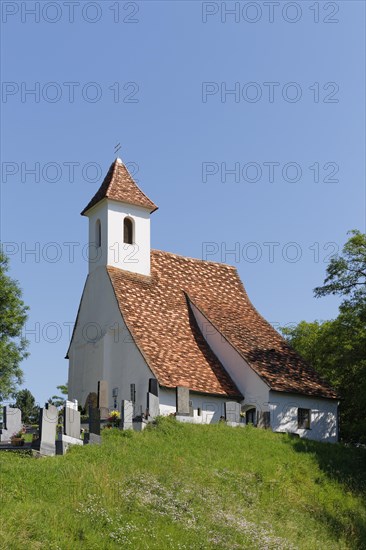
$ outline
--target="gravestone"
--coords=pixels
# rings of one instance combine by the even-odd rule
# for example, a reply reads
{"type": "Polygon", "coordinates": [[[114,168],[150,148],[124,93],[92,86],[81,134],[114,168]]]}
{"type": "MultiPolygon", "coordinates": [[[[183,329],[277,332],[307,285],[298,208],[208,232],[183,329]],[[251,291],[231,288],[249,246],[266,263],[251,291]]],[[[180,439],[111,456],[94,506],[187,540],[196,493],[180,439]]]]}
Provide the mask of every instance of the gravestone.
{"type": "Polygon", "coordinates": [[[90,444],[93,445],[100,445],[101,443],[101,436],[94,433],[90,433],[86,432],[84,434],[84,442],[83,440],[84,445],[90,444]]]}
{"type": "Polygon", "coordinates": [[[181,386],[176,386],[176,415],[183,416],[189,416],[190,414],[189,388],[181,386]]]}
{"type": "Polygon", "coordinates": [[[80,439],[80,413],[77,409],[77,400],[75,409],[75,404],[69,401],[65,401],[65,406],[63,412],[63,434],[73,438],[80,439]]]}
{"type": "Polygon", "coordinates": [[[70,446],[77,445],[83,445],[83,442],[80,437],[80,413],[78,410],[78,404],[77,400],[71,401],[66,400],[63,412],[63,432],[58,434],[58,439],[56,442],[56,455],[62,455],[66,453],[70,446]]]}
{"type": "Polygon", "coordinates": [[[89,408],[89,432],[90,434],[94,434],[100,436],[100,412],[98,408],[95,408],[91,406],[89,408]]]}
{"type": "Polygon", "coordinates": [[[78,445],[82,445],[84,444],[82,439],[72,437],[61,433],[58,435],[58,439],[56,442],[56,455],[65,455],[70,446],[78,445]]]}
{"type": "Polygon", "coordinates": [[[150,378],[149,381],[149,393],[150,393],[158,397],[159,393],[158,394],[159,387],[157,379],[153,378],[150,378]]]}
{"type": "Polygon", "coordinates": [[[153,419],[160,415],[159,403],[159,397],[154,394],[148,391],[147,396],[147,402],[148,416],[153,419]]]}
{"type": "Polygon", "coordinates": [[[78,402],[75,398],[73,401],[67,400],[65,400],[65,407],[67,407],[76,411],[78,411],[78,402]]]}
{"type": "Polygon", "coordinates": [[[101,419],[103,420],[108,419],[109,415],[109,411],[108,390],[108,382],[104,380],[100,380],[99,382],[98,380],[98,407],[100,411],[101,419]]]}
{"type": "Polygon", "coordinates": [[[89,392],[88,396],[85,403],[85,410],[88,410],[90,406],[94,408],[97,408],[98,406],[98,398],[97,393],[93,392],[89,392]]]}
{"type": "Polygon", "coordinates": [[[39,439],[32,443],[32,448],[38,450],[41,455],[48,456],[54,456],[56,451],[55,438],[56,440],[56,430],[58,419],[58,412],[57,407],[46,403],[45,407],[41,408],[39,418],[39,439]]]}
{"type": "Polygon", "coordinates": [[[270,411],[260,411],[258,415],[258,427],[265,428],[265,429],[270,428],[271,423],[270,422],[270,411]]]}
{"type": "Polygon", "coordinates": [[[239,423],[240,421],[240,415],[241,407],[239,403],[235,402],[225,402],[225,418],[227,422],[235,423],[239,423]]]}
{"type": "Polygon", "coordinates": [[[120,427],[124,430],[133,428],[133,405],[132,401],[126,400],[122,400],[121,407],[121,418],[120,427]]]}
{"type": "Polygon", "coordinates": [[[20,409],[7,406],[3,406],[3,426],[0,430],[0,442],[9,442],[13,435],[21,430],[23,426],[22,424],[21,413],[20,409]]]}
{"type": "Polygon", "coordinates": [[[141,431],[145,429],[148,424],[148,420],[143,416],[136,416],[133,420],[132,427],[134,431],[141,431]]]}

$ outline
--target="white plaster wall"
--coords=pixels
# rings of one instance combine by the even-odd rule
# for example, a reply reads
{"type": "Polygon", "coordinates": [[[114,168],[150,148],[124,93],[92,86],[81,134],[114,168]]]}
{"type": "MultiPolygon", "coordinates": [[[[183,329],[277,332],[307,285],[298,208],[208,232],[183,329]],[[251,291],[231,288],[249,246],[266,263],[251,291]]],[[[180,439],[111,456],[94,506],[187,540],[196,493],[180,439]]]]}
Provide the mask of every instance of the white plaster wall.
{"type": "Polygon", "coordinates": [[[126,204],[111,200],[105,199],[93,207],[87,214],[89,221],[89,274],[101,265],[107,265],[150,276],[150,214],[148,210],[141,207],[126,204]],[[133,219],[134,233],[134,243],[130,245],[123,242],[123,223],[125,216],[133,219]],[[97,219],[101,220],[102,245],[100,249],[96,248],[95,228],[97,219]]]}
{"type": "MultiPolygon", "coordinates": [[[[194,411],[194,423],[203,423],[207,424],[219,422],[221,416],[225,415],[224,403],[231,400],[230,399],[190,392],[190,398],[194,411]],[[198,416],[198,408],[201,408],[201,416],[198,416]]],[[[176,393],[175,389],[159,388],[160,414],[165,416],[176,412],[176,393]]]]}
{"type": "Polygon", "coordinates": [[[200,311],[191,303],[192,310],[199,327],[205,339],[215,354],[224,366],[226,370],[244,397],[244,404],[254,404],[258,411],[268,411],[269,388],[240,355],[216,329],[200,311]]]}
{"type": "Polygon", "coordinates": [[[148,210],[140,207],[108,200],[108,265],[145,275],[150,275],[150,214],[148,210]],[[126,216],[133,220],[134,230],[134,243],[130,245],[123,243],[123,221],[126,216]]]}
{"type": "Polygon", "coordinates": [[[87,213],[89,220],[89,231],[88,250],[85,251],[86,257],[89,258],[89,273],[90,273],[100,266],[107,265],[107,250],[108,244],[107,236],[108,216],[107,201],[101,201],[87,213]],[[96,242],[96,223],[99,218],[101,225],[101,247],[97,249],[96,242]]]}
{"type": "Polygon", "coordinates": [[[337,400],[310,397],[271,391],[270,394],[270,404],[271,424],[273,431],[297,433],[301,437],[326,442],[336,442],[338,439],[338,404],[337,400]],[[298,408],[302,408],[311,409],[311,419],[310,430],[306,429],[298,429],[298,408]]]}
{"type": "Polygon", "coordinates": [[[122,399],[130,399],[130,384],[134,383],[136,387],[136,399],[137,413],[140,406],[144,412],[147,404],[148,379],[155,378],[133,340],[122,319],[107,272],[103,266],[90,273],[85,289],[80,308],[78,320],[74,335],[69,352],[69,399],[77,399],[83,407],[89,392],[97,392],[97,386],[98,380],[107,380],[108,384],[109,406],[113,408],[112,389],[118,387],[118,409],[122,399]]]}

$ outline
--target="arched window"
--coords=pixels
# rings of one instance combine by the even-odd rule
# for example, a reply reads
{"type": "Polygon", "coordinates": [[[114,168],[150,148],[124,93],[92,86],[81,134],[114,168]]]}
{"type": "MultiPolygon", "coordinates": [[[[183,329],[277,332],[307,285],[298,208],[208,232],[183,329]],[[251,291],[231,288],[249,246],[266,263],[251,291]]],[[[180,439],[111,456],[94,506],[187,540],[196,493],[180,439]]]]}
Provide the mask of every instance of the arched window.
{"type": "Polygon", "coordinates": [[[97,248],[101,247],[101,223],[99,219],[96,221],[95,232],[95,240],[97,248]]]}
{"type": "Polygon", "coordinates": [[[123,235],[123,242],[127,244],[133,244],[133,221],[129,218],[126,217],[124,220],[123,235]]]}

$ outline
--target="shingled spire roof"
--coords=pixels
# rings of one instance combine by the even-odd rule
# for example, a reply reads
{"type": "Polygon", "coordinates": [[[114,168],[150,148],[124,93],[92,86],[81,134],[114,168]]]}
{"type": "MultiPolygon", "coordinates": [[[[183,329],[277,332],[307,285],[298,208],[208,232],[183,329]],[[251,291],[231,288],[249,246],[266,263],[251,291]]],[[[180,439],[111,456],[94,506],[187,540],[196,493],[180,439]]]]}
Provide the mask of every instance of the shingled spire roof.
{"type": "Polygon", "coordinates": [[[118,157],[111,165],[107,174],[99,189],[81,213],[83,216],[91,208],[105,198],[111,199],[117,201],[140,206],[149,209],[151,213],[158,209],[158,208],[140,189],[137,185],[121,160],[118,157]]]}

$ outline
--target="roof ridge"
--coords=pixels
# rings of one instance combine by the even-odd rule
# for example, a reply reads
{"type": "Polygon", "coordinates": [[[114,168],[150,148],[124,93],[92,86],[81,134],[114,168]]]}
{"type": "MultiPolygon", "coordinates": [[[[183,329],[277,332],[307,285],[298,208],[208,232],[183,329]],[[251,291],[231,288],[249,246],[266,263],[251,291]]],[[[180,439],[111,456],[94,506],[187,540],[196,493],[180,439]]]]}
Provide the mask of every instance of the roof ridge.
{"type": "Polygon", "coordinates": [[[109,191],[111,186],[113,182],[113,179],[116,173],[117,169],[118,160],[116,159],[112,164],[113,168],[112,170],[112,174],[106,192],[106,196],[108,199],[108,191],[109,191]]]}
{"type": "Polygon", "coordinates": [[[133,181],[135,185],[138,189],[144,196],[147,200],[147,201],[152,202],[149,198],[139,186],[133,178],[133,177],[129,171],[126,164],[120,159],[117,158],[115,162],[116,164],[119,163],[125,168],[129,176],[133,181]]]}
{"type": "Polygon", "coordinates": [[[126,270],[126,269],[114,266],[107,265],[106,268],[108,272],[114,272],[120,274],[120,275],[136,281],[145,283],[146,284],[151,284],[152,282],[156,281],[156,275],[153,274],[147,275],[126,270]]]}
{"type": "Polygon", "coordinates": [[[210,264],[227,268],[237,271],[236,267],[229,264],[227,264],[223,262],[215,262],[210,260],[206,260],[198,258],[194,258],[189,256],[186,256],[172,252],[161,250],[155,249],[151,249],[151,253],[159,253],[175,257],[186,260],[198,262],[206,264],[210,264]]]}

